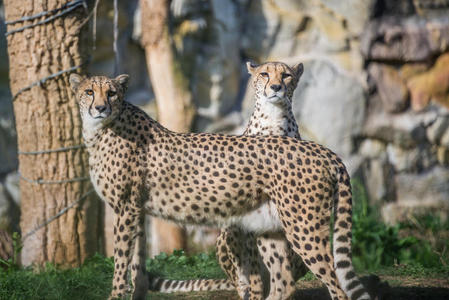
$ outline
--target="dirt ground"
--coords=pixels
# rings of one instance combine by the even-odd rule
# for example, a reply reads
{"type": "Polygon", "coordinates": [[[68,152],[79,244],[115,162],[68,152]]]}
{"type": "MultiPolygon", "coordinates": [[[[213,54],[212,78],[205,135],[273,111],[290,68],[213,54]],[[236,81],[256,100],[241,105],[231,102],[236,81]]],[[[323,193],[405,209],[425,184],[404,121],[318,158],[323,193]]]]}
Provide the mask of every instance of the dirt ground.
{"type": "MultiPolygon", "coordinates": [[[[377,276],[366,276],[361,278],[371,295],[377,295],[377,300],[449,300],[449,278],[444,279],[438,278],[421,278],[398,276],[380,276],[380,280],[377,276]]],[[[298,290],[292,298],[292,300],[330,300],[327,290],[317,279],[312,281],[298,281],[298,290]]],[[[175,295],[149,294],[148,299],[163,299],[208,300],[240,300],[235,292],[223,292],[207,292],[183,294],[180,293],[175,295]]]]}

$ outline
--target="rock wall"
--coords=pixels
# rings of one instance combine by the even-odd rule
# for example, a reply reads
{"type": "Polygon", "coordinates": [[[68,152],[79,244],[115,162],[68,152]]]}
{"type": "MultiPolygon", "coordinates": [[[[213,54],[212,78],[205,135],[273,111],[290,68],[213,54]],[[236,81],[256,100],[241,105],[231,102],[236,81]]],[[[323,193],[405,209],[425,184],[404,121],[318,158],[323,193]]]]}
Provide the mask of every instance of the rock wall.
{"type": "Polygon", "coordinates": [[[406,218],[411,214],[432,213],[447,217],[449,206],[449,146],[448,142],[449,130],[449,1],[398,1],[397,6],[388,10],[378,11],[376,16],[367,23],[361,38],[361,50],[369,76],[368,81],[369,99],[367,109],[368,113],[363,130],[362,153],[371,157],[364,162],[363,170],[364,176],[371,199],[382,205],[382,214],[387,221],[392,222],[406,218]],[[379,156],[371,150],[377,148],[382,149],[379,156]],[[388,190],[382,187],[389,185],[388,190]],[[376,143],[376,147],[368,146],[376,143]]]}
{"type": "MultiPolygon", "coordinates": [[[[176,51],[183,59],[181,70],[188,74],[197,109],[194,131],[241,133],[252,110],[253,100],[245,65],[246,60],[258,62],[278,60],[290,63],[305,62],[305,72],[294,96],[294,110],[303,136],[328,146],[343,157],[352,175],[360,180],[367,190],[371,203],[378,205],[386,221],[395,222],[413,213],[436,212],[444,217],[449,211],[449,0],[444,0],[346,0],[173,0],[170,8],[173,38],[176,51]]],[[[140,29],[138,1],[120,2],[119,71],[129,73],[132,79],[127,99],[141,106],[154,117],[156,110],[145,64],[144,52],[140,45],[140,29]]],[[[15,137],[8,82],[4,37],[5,25],[0,21],[0,165],[0,179],[4,182],[7,175],[17,167],[15,137]]],[[[96,48],[92,50],[91,73],[113,75],[114,55],[112,51],[112,4],[101,1],[98,14],[96,48]]]]}

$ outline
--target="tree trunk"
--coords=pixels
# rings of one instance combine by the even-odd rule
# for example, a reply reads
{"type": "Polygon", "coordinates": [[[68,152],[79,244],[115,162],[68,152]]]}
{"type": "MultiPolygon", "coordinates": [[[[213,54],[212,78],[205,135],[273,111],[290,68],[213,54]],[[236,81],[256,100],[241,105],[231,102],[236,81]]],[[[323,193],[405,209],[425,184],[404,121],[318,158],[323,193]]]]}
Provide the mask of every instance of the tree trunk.
{"type": "MultiPolygon", "coordinates": [[[[68,79],[70,72],[66,72],[31,88],[20,91],[31,84],[52,74],[85,63],[88,55],[86,40],[87,26],[79,28],[87,16],[86,10],[80,6],[70,12],[51,21],[7,36],[10,72],[10,86],[13,96],[19,152],[50,150],[82,144],[81,123],[77,104],[69,86],[68,79]]],[[[95,193],[88,193],[91,189],[88,173],[87,154],[83,147],[54,152],[39,154],[24,153],[19,156],[19,169],[22,179],[20,183],[21,197],[21,230],[23,235],[22,264],[27,265],[34,263],[41,264],[48,261],[65,266],[78,266],[86,258],[99,250],[101,202],[97,200],[95,193]],[[60,216],[52,220],[53,216],[80,198],[83,199],[60,216]],[[26,235],[48,220],[52,221],[32,234],[26,235]]],[[[5,0],[6,21],[11,21],[61,7],[66,4],[67,0],[29,1],[5,0]]],[[[8,25],[8,31],[43,20],[63,11],[58,11],[34,20],[8,25]]],[[[86,70],[84,65],[76,71],[86,70]]]]}
{"type": "MultiPolygon", "coordinates": [[[[188,84],[188,80],[181,70],[180,64],[176,56],[169,32],[169,12],[170,0],[141,0],[142,24],[142,42],[145,48],[146,58],[150,77],[158,106],[158,121],[169,129],[178,132],[188,132],[191,128],[195,112],[194,106],[192,102],[192,96],[188,84]]],[[[154,255],[160,252],[170,252],[175,249],[182,249],[186,247],[186,237],[185,230],[171,223],[152,218],[152,254],[154,255]]]]}

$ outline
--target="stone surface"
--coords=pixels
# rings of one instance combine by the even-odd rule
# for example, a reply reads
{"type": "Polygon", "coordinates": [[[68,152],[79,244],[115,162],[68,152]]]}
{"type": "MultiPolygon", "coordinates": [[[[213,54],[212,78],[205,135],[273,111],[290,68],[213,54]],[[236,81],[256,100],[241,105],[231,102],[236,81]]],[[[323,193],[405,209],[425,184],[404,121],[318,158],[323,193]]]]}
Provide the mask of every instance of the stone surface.
{"type": "Polygon", "coordinates": [[[382,101],[384,109],[388,112],[395,113],[401,112],[407,108],[408,104],[408,90],[406,85],[396,69],[384,64],[373,63],[369,65],[368,70],[369,73],[373,78],[376,84],[378,92],[382,101]]]}
{"type": "Polygon", "coordinates": [[[416,11],[414,5],[413,0],[397,0],[393,1],[387,0],[380,0],[376,2],[376,6],[374,9],[373,14],[378,17],[383,15],[406,16],[413,14],[416,11]]]}
{"type": "Polygon", "coordinates": [[[447,147],[445,148],[449,148],[449,130],[446,130],[443,134],[440,140],[440,143],[441,145],[447,147]]]}
{"type": "Polygon", "coordinates": [[[446,208],[449,204],[449,169],[437,166],[420,174],[399,174],[396,176],[397,200],[398,203],[408,203],[411,205],[433,206],[443,204],[446,208]]]}
{"type": "Polygon", "coordinates": [[[437,146],[437,159],[440,164],[447,167],[449,164],[449,148],[443,146],[439,146],[438,148],[437,146]]]}
{"type": "Polygon", "coordinates": [[[394,179],[395,173],[393,168],[385,157],[380,157],[378,158],[370,159],[365,161],[363,165],[363,180],[365,184],[366,190],[369,196],[370,202],[376,204],[381,205],[386,202],[393,201],[395,198],[395,190],[394,179]]]}
{"type": "Polygon", "coordinates": [[[407,222],[411,219],[420,216],[426,216],[431,215],[435,218],[438,218],[442,220],[446,220],[449,216],[448,211],[449,211],[449,207],[442,205],[425,205],[417,203],[405,203],[391,202],[383,205],[380,211],[383,221],[390,225],[394,225],[400,222],[407,222]]]}
{"type": "Polygon", "coordinates": [[[398,18],[394,16],[388,16],[374,19],[370,21],[361,37],[361,50],[366,59],[370,60],[385,61],[399,61],[404,62],[429,60],[437,54],[443,53],[449,49],[449,16],[447,15],[430,19],[414,15],[410,17],[402,18],[398,18]]]}
{"type": "Polygon", "coordinates": [[[411,106],[415,111],[419,111],[425,108],[432,99],[445,107],[449,108],[449,53],[446,54],[441,55],[437,60],[434,66],[427,72],[416,75],[408,80],[407,85],[410,90],[411,98],[411,106]]]}
{"type": "Polygon", "coordinates": [[[371,0],[363,0],[365,1],[353,0],[342,1],[338,0],[322,0],[323,6],[326,6],[341,18],[345,20],[345,26],[347,31],[349,35],[358,36],[362,33],[366,23],[369,19],[372,14],[375,5],[377,1],[371,0]]]}
{"type": "Polygon", "coordinates": [[[400,174],[396,175],[395,179],[397,200],[396,203],[385,206],[382,210],[382,215],[386,221],[393,223],[403,219],[409,215],[433,213],[447,218],[449,211],[449,169],[442,167],[436,167],[420,174],[400,174]]]}
{"type": "Polygon", "coordinates": [[[426,131],[426,127],[437,119],[439,113],[434,109],[430,109],[421,113],[393,114],[389,114],[382,111],[372,112],[368,114],[368,117],[364,125],[363,133],[368,137],[378,139],[384,142],[393,143],[403,148],[410,148],[414,147],[418,144],[427,142],[426,131]]]}
{"type": "Polygon", "coordinates": [[[378,158],[386,158],[386,146],[382,141],[373,139],[367,139],[363,140],[359,148],[359,153],[366,158],[371,158],[369,159],[378,158]]]}
{"type": "Polygon", "coordinates": [[[388,144],[387,149],[388,160],[393,166],[396,172],[400,173],[403,172],[408,172],[417,173],[422,171],[436,164],[437,163],[436,150],[431,148],[429,144],[420,144],[415,147],[409,149],[405,149],[400,147],[393,144],[388,144]]]}
{"type": "MultiPolygon", "coordinates": [[[[363,30],[366,20],[368,20],[375,1],[371,0],[363,1],[352,0],[348,1],[337,1],[333,0],[319,1],[300,0],[294,1],[286,0],[278,1],[252,1],[249,6],[244,25],[245,30],[242,39],[242,46],[248,56],[254,59],[262,61],[269,59],[273,60],[286,58],[294,56],[301,56],[305,54],[312,56],[316,55],[321,57],[345,54],[353,48],[352,44],[358,37],[363,30]]],[[[357,60],[361,56],[357,54],[352,58],[357,60]]]]}
{"type": "Polygon", "coordinates": [[[434,123],[433,123],[428,127],[426,131],[427,137],[430,142],[434,144],[440,144],[440,141],[444,134],[449,131],[449,116],[438,116],[434,123]]]}
{"type": "Polygon", "coordinates": [[[295,34],[304,26],[305,16],[302,12],[305,7],[302,1],[298,1],[296,5],[293,1],[281,1],[280,5],[272,1],[251,1],[248,8],[246,17],[243,21],[244,27],[241,44],[242,48],[248,57],[253,59],[263,61],[272,56],[271,53],[276,53],[276,57],[285,57],[290,55],[295,46],[296,42],[295,34]],[[294,5],[297,9],[291,9],[290,5],[294,5]],[[280,43],[281,39],[283,43],[280,43]]]}
{"type": "Polygon", "coordinates": [[[341,73],[328,61],[310,61],[305,64],[305,70],[299,85],[293,97],[293,105],[294,113],[300,125],[300,129],[304,138],[313,140],[329,147],[344,157],[348,157],[354,149],[354,138],[360,134],[365,116],[365,108],[366,102],[364,89],[358,81],[341,73]]]}

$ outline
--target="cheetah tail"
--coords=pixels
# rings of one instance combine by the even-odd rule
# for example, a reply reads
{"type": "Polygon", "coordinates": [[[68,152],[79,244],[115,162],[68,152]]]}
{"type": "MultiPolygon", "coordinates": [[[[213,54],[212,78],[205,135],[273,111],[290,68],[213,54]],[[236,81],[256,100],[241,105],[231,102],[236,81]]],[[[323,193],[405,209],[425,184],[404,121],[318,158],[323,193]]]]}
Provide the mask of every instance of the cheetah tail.
{"type": "Polygon", "coordinates": [[[153,278],[149,278],[150,284],[149,290],[151,291],[165,293],[183,292],[200,291],[214,291],[235,290],[235,288],[229,280],[225,279],[205,279],[183,280],[175,280],[163,279],[159,277],[155,277],[153,278]]]}
{"type": "Polygon", "coordinates": [[[369,300],[370,296],[366,291],[359,279],[355,273],[352,263],[351,246],[352,236],[351,232],[352,224],[352,195],[349,175],[345,167],[341,166],[339,173],[337,196],[334,211],[335,217],[334,221],[333,242],[334,268],[335,267],[337,277],[341,287],[351,300],[369,300]]]}

